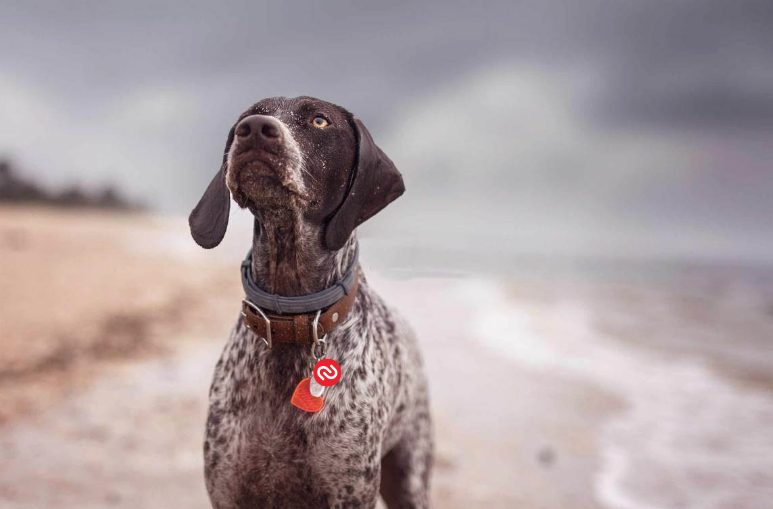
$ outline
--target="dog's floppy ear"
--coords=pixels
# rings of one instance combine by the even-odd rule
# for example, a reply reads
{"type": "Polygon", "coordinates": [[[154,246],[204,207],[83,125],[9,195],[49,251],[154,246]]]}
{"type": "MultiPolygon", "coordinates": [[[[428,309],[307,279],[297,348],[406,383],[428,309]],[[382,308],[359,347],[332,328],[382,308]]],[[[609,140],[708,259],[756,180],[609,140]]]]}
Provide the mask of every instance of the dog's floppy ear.
{"type": "Polygon", "coordinates": [[[392,161],[374,142],[370,134],[360,120],[354,119],[358,145],[358,154],[352,181],[343,202],[328,223],[325,235],[326,246],[331,250],[338,250],[345,244],[354,229],[359,225],[373,216],[404,193],[405,189],[402,177],[392,161]]]}
{"type": "Polygon", "coordinates": [[[234,138],[234,128],[232,128],[228,137],[221,167],[209,185],[198,203],[189,216],[189,223],[191,234],[196,243],[205,248],[210,249],[220,244],[225,234],[228,225],[230,206],[230,194],[225,181],[225,175],[227,168],[227,156],[234,138]]]}

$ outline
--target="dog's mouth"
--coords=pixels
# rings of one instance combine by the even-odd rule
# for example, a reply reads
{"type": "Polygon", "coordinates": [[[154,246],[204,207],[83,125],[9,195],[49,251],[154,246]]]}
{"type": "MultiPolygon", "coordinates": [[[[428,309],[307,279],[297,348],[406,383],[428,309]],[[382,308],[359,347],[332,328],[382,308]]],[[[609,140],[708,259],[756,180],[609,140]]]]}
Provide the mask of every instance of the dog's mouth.
{"type": "Polygon", "coordinates": [[[242,208],[259,207],[264,204],[268,206],[275,207],[283,203],[306,198],[304,185],[299,175],[300,171],[295,164],[285,158],[271,154],[261,154],[257,156],[253,153],[233,157],[230,162],[226,180],[235,202],[242,208]]]}

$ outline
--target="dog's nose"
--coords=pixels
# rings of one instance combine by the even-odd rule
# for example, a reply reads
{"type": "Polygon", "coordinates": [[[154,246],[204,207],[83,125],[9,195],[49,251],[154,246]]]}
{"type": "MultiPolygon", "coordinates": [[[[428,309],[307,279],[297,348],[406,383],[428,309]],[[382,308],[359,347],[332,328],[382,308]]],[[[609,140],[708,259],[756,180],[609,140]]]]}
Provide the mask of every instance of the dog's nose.
{"type": "Polygon", "coordinates": [[[282,133],[279,121],[274,117],[262,115],[251,115],[241,120],[235,130],[235,135],[242,141],[250,141],[265,144],[275,144],[281,141],[282,137],[282,133]]]}

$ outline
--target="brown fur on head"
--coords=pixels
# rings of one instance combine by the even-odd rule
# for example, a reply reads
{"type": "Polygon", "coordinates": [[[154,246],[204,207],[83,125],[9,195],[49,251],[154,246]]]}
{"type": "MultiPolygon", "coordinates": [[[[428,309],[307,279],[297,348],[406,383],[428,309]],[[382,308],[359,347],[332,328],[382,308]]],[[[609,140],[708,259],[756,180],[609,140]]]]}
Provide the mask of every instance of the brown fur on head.
{"type": "Polygon", "coordinates": [[[329,251],[336,251],[345,245],[355,228],[402,194],[404,190],[402,177],[390,159],[376,146],[364,125],[343,108],[321,100],[305,96],[296,98],[270,98],[258,102],[241,115],[229,134],[222,166],[189,218],[192,236],[203,247],[210,248],[219,244],[227,229],[230,191],[239,207],[250,209],[259,222],[300,223],[312,230],[319,231],[319,244],[329,251]]]}

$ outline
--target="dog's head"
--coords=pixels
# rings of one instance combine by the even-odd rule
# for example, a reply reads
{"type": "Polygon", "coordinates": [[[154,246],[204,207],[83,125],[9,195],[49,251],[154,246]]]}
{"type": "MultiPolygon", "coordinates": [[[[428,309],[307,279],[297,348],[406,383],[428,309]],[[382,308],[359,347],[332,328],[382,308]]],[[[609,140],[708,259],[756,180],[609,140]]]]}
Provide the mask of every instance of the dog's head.
{"type": "Polygon", "coordinates": [[[376,145],[364,125],[343,108],[311,97],[265,99],[257,103],[242,114],[228,135],[222,166],[188,219],[193,239],[204,248],[216,247],[225,235],[230,209],[229,190],[238,206],[251,210],[257,217],[272,211],[290,211],[300,215],[304,220],[321,226],[324,245],[330,250],[340,250],[357,226],[377,213],[404,192],[402,177],[392,162],[376,145]]]}

